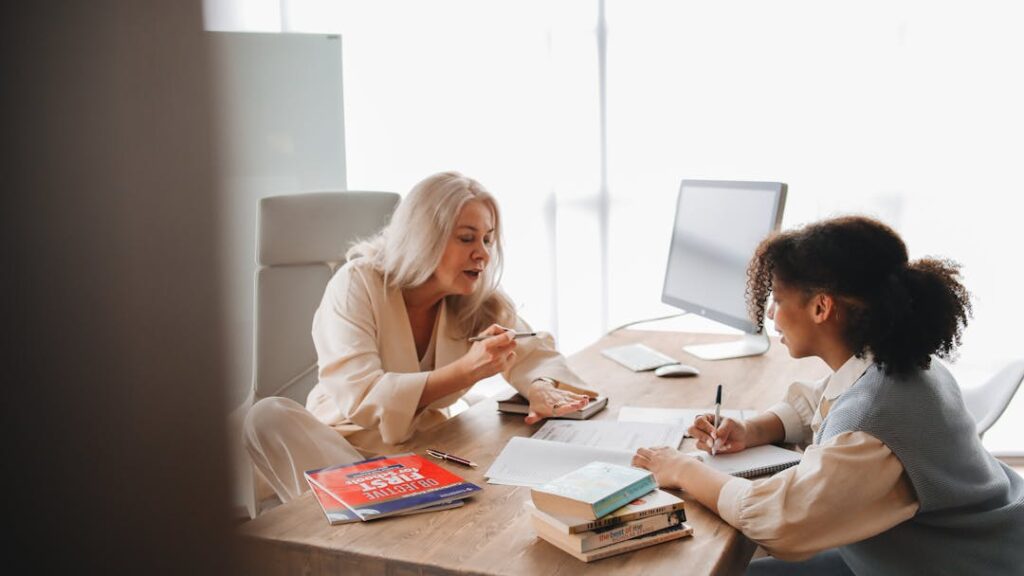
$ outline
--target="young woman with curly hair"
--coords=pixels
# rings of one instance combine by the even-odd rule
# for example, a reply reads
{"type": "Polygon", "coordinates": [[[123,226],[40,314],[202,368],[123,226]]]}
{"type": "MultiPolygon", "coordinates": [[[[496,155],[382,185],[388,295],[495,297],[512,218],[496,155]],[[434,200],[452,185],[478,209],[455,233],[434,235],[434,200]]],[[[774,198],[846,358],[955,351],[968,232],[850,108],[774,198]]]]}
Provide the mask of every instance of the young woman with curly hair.
{"type": "Polygon", "coordinates": [[[765,479],[752,481],[723,474],[670,448],[639,449],[633,464],[653,471],[662,486],[681,488],[775,556],[752,561],[747,574],[1018,574],[1024,565],[1024,480],[984,450],[953,376],[931,356],[948,357],[958,345],[971,312],[969,293],[961,283],[958,264],[938,259],[909,260],[905,244],[890,227],[866,217],[842,217],[768,237],[758,248],[748,270],[748,302],[752,316],[761,322],[770,294],[773,300],[767,310],[792,357],[820,357],[835,372],[817,383],[793,383],[784,400],[759,416],[741,422],[726,418],[716,430],[709,416],[698,416],[690,430],[702,450],[728,453],[763,444],[787,442],[806,445],[801,464],[765,479]]]}

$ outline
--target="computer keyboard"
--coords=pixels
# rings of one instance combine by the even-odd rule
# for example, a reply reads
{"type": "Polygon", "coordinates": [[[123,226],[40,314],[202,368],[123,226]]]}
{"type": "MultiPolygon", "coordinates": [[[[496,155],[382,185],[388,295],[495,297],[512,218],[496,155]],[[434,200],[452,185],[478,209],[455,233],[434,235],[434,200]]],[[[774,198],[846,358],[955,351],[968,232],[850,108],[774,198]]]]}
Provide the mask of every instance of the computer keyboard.
{"type": "Polygon", "coordinates": [[[631,344],[601,350],[601,354],[636,372],[650,370],[670,364],[677,364],[680,362],[673,358],[642,344],[631,344]]]}

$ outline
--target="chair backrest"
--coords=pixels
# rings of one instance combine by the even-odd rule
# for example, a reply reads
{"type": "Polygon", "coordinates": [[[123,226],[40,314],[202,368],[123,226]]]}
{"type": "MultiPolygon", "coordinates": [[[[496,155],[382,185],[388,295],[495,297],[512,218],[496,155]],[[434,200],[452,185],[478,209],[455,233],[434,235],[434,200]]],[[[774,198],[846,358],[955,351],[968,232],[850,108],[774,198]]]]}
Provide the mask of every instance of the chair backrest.
{"type": "Polygon", "coordinates": [[[962,389],[964,401],[969,411],[976,421],[977,432],[981,437],[996,422],[1006,409],[1024,379],[1024,360],[1018,360],[1010,364],[981,386],[962,389]]]}
{"type": "Polygon", "coordinates": [[[322,298],[326,285],[337,268],[345,262],[344,255],[352,241],[371,236],[385,226],[400,198],[399,194],[380,192],[319,192],[264,198],[260,200],[257,236],[257,268],[255,276],[253,387],[254,401],[271,396],[286,396],[304,405],[307,394],[317,381],[316,355],[311,336],[312,317],[322,298]]]}

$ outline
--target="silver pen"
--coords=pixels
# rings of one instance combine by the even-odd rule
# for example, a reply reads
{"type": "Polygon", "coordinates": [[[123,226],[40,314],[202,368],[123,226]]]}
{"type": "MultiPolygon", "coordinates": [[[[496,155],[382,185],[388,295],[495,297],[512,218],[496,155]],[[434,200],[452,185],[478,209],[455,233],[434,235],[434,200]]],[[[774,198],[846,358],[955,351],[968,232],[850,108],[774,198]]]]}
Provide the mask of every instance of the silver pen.
{"type": "Polygon", "coordinates": [[[717,437],[717,430],[720,424],[720,411],[722,392],[722,385],[718,384],[715,403],[714,427],[716,438],[712,444],[711,451],[712,456],[716,455],[717,447],[719,441],[717,437]]]}
{"type": "MultiPolygon", "coordinates": [[[[495,336],[499,336],[501,334],[496,334],[492,335],[486,335],[476,336],[468,338],[468,342],[476,342],[484,340],[495,336]]],[[[535,332],[516,332],[513,339],[536,336],[538,334],[535,332]]]]}

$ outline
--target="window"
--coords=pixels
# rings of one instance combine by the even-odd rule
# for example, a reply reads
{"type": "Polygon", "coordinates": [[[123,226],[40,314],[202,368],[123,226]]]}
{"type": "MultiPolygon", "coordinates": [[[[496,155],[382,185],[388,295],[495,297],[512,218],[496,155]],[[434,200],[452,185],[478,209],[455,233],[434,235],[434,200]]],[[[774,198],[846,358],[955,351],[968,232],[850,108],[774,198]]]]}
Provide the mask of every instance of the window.
{"type": "MultiPolygon", "coordinates": [[[[840,213],[868,213],[899,229],[914,256],[944,255],[963,263],[965,281],[975,296],[975,318],[967,330],[959,361],[950,366],[964,385],[976,384],[1022,353],[1016,332],[1024,314],[1014,298],[1023,284],[1020,158],[1024,157],[1024,76],[1017,72],[1024,39],[1017,29],[1024,9],[1014,2],[985,0],[968,4],[872,0],[839,6],[806,0],[726,3],[606,0],[496,2],[446,1],[333,2],[305,0],[250,3],[207,0],[207,26],[266,26],[284,31],[341,33],[344,45],[346,146],[350,189],[408,190],[419,178],[441,169],[457,169],[480,180],[497,195],[505,211],[508,262],[504,284],[531,323],[556,334],[569,354],[594,340],[611,325],[667,313],[659,298],[676,193],[682,178],[779,180],[790,184],[784,228],[840,213]],[[603,15],[608,34],[597,26],[603,15]]],[[[994,450],[1024,449],[1024,399],[1019,398],[985,439],[994,450]]]]}

